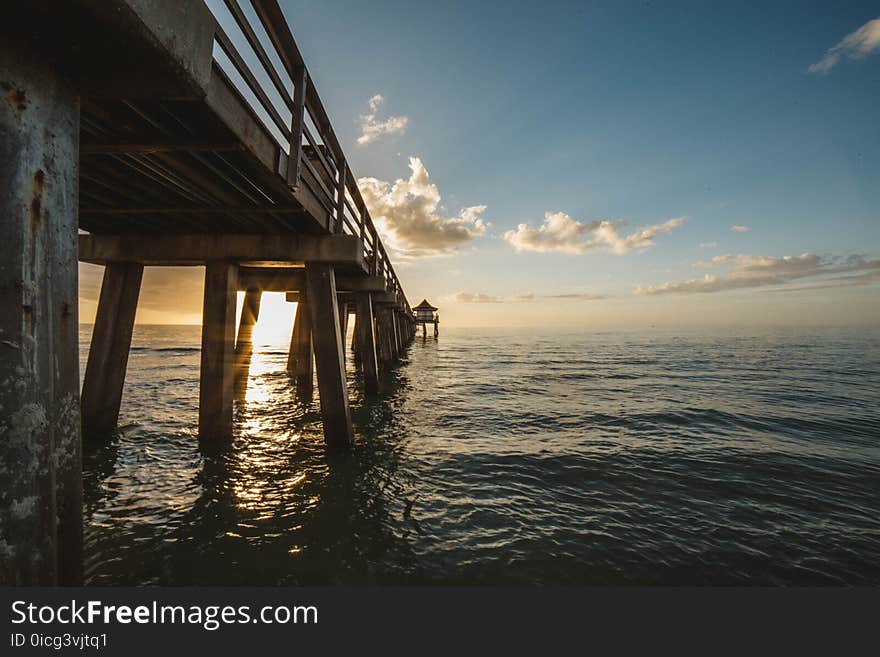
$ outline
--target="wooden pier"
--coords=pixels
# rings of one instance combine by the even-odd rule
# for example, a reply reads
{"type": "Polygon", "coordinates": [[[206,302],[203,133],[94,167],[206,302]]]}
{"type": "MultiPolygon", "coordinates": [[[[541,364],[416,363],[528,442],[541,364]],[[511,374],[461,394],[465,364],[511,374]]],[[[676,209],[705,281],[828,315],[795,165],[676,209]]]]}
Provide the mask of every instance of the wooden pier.
{"type": "Polygon", "coordinates": [[[77,584],[82,580],[81,440],[99,440],[116,428],[144,266],[205,266],[198,433],[204,444],[218,444],[232,437],[235,388],[246,380],[262,291],[281,291],[298,304],[288,363],[300,394],[311,395],[315,372],[326,444],[341,448],[353,441],[342,343],[349,309],[356,314],[356,356],[367,394],[378,391],[380,370],[391,366],[416,333],[414,315],[372,221],[321,100],[276,0],[241,0],[225,0],[217,16],[200,0],[7,0],[0,4],[0,197],[4,239],[0,245],[0,332],[0,584],[77,584]],[[79,390],[77,259],[106,267],[81,395],[79,390]],[[239,327],[235,326],[237,292],[246,292],[239,327]]]}

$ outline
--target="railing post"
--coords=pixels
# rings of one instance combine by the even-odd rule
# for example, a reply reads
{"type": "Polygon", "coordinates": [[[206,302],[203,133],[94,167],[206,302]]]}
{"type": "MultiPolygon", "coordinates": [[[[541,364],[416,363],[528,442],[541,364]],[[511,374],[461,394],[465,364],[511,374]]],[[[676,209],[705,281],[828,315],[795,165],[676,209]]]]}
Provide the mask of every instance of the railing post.
{"type": "Polygon", "coordinates": [[[306,91],[308,76],[305,66],[300,66],[296,69],[293,81],[295,85],[294,94],[294,108],[292,114],[289,161],[288,159],[287,184],[294,189],[298,188],[301,170],[302,140],[306,91]]]}
{"type": "Polygon", "coordinates": [[[371,226],[371,235],[373,246],[373,257],[370,269],[370,275],[375,277],[378,273],[378,263],[380,255],[378,235],[374,227],[371,226]]]}
{"type": "Polygon", "coordinates": [[[340,162],[338,166],[337,212],[337,221],[334,232],[339,233],[344,232],[345,195],[346,191],[346,174],[347,166],[344,158],[340,156],[340,162]]]}

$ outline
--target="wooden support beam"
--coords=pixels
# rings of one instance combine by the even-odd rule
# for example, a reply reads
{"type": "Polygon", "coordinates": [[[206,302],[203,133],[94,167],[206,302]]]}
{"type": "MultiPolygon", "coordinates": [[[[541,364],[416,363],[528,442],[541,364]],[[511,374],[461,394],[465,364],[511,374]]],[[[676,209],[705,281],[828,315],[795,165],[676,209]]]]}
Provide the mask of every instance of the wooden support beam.
{"type": "Polygon", "coordinates": [[[395,330],[393,314],[393,310],[388,306],[385,310],[386,314],[387,332],[387,336],[390,359],[392,363],[398,359],[398,355],[395,336],[395,330]]]}
{"type": "Polygon", "coordinates": [[[253,333],[254,327],[259,317],[262,291],[257,289],[246,290],[241,314],[235,347],[235,373],[237,388],[243,391],[246,387],[250,364],[253,352],[253,333]]]}
{"type": "Polygon", "coordinates": [[[377,310],[377,329],[380,348],[380,359],[385,368],[394,360],[395,356],[393,348],[393,335],[392,337],[393,326],[390,315],[391,311],[388,306],[379,306],[377,310]]]}
{"type": "MultiPolygon", "coordinates": [[[[245,266],[240,269],[239,282],[239,290],[245,290],[255,288],[273,292],[287,292],[303,290],[305,286],[305,271],[303,267],[291,268],[278,267],[270,268],[249,267],[245,266]]],[[[385,281],[379,277],[352,275],[347,275],[336,272],[337,292],[385,292],[385,281]]],[[[292,302],[296,299],[287,299],[292,302]]]]}
{"type": "Polygon", "coordinates": [[[190,152],[226,152],[243,150],[243,146],[239,143],[229,142],[172,142],[134,142],[124,143],[92,142],[82,143],[80,147],[81,154],[89,155],[96,154],[100,155],[107,154],[144,154],[190,152]]]}
{"type": "Polygon", "coordinates": [[[379,293],[373,294],[373,301],[374,305],[378,305],[389,306],[396,305],[398,300],[396,294],[392,292],[383,292],[379,293]]]}
{"type": "Polygon", "coordinates": [[[323,236],[286,233],[279,234],[243,235],[221,234],[195,235],[102,235],[92,234],[79,236],[79,257],[81,261],[102,264],[109,262],[138,262],[145,265],[199,265],[207,262],[224,260],[268,266],[278,263],[288,266],[304,262],[329,263],[344,265],[357,271],[366,271],[361,246],[357,237],[346,235],[323,236]]]}
{"type": "Polygon", "coordinates": [[[206,264],[205,277],[199,402],[199,434],[201,440],[211,442],[231,439],[233,420],[235,330],[237,275],[238,266],[232,262],[213,261],[206,264]]]}
{"type": "Polygon", "coordinates": [[[151,215],[173,214],[206,215],[228,215],[237,214],[248,215],[271,214],[301,214],[305,211],[301,206],[287,205],[277,205],[273,206],[253,205],[234,206],[226,205],[216,206],[194,205],[184,205],[180,206],[91,206],[81,207],[79,211],[81,216],[151,215]]]}
{"type": "Polygon", "coordinates": [[[347,391],[343,358],[343,346],[340,331],[334,270],[332,265],[320,263],[307,263],[306,268],[307,295],[310,306],[313,340],[325,439],[328,446],[343,447],[351,445],[353,434],[347,391]]]}
{"type": "Polygon", "coordinates": [[[81,397],[83,440],[89,440],[108,436],[116,429],[120,409],[136,311],[144,267],[133,263],[110,263],[105,268],[96,318],[93,330],[81,397]]]}
{"type": "Polygon", "coordinates": [[[340,330],[342,341],[342,348],[343,360],[346,361],[346,343],[348,320],[348,304],[346,300],[340,296],[337,297],[340,330]]]}
{"type": "Polygon", "coordinates": [[[311,319],[309,309],[305,294],[300,294],[295,317],[288,362],[288,370],[295,378],[297,394],[301,400],[311,400],[313,395],[314,365],[314,356],[311,319]]]}
{"type": "Polygon", "coordinates": [[[390,334],[392,350],[392,356],[395,360],[399,358],[401,349],[399,338],[397,313],[393,308],[389,310],[390,334]]]}
{"type": "Polygon", "coordinates": [[[355,296],[356,308],[356,330],[355,335],[358,345],[357,351],[363,373],[365,390],[366,394],[375,394],[378,390],[378,366],[376,350],[376,341],[374,331],[374,319],[370,293],[360,293],[355,296]]]}
{"type": "MultiPolygon", "coordinates": [[[[298,325],[300,321],[302,307],[298,301],[295,312],[288,352],[287,367],[288,374],[294,374],[296,370],[297,348],[297,343],[299,331],[298,325]]],[[[290,301],[289,297],[287,300],[290,301]]]]}
{"type": "Polygon", "coordinates": [[[351,343],[351,350],[356,363],[359,362],[359,347],[358,334],[359,328],[358,324],[359,320],[359,316],[357,300],[356,298],[353,304],[354,312],[354,320],[351,343]]]}
{"type": "Polygon", "coordinates": [[[374,319],[374,338],[376,346],[377,360],[377,365],[380,370],[384,369],[388,359],[385,336],[384,316],[382,307],[373,305],[374,319]]]}

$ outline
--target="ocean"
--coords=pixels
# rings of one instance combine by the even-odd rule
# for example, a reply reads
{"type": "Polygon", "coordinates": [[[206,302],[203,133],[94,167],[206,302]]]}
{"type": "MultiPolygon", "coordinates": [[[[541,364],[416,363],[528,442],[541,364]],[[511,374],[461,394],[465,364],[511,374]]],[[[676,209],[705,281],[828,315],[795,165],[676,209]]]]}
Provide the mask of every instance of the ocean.
{"type": "MultiPolygon", "coordinates": [[[[196,437],[200,327],[138,325],[135,330],[118,432],[107,444],[86,447],[84,455],[86,580],[89,585],[400,585],[423,584],[526,585],[880,585],[880,335],[869,330],[772,330],[752,332],[546,330],[441,328],[439,340],[416,338],[396,368],[383,375],[381,395],[366,400],[349,352],[347,366],[356,444],[347,454],[328,454],[324,449],[318,403],[298,402],[286,368],[287,344],[257,343],[248,388],[235,409],[235,442],[223,452],[202,454],[196,437]]],[[[84,372],[91,326],[81,327],[81,359],[84,372]]]]}

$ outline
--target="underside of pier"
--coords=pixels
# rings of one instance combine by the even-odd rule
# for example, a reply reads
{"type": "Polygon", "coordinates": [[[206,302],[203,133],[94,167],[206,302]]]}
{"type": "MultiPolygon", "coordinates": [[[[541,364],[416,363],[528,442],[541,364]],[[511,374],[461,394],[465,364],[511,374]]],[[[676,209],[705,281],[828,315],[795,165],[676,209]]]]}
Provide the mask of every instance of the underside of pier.
{"type": "Polygon", "coordinates": [[[236,392],[246,382],[262,291],[285,292],[298,304],[288,363],[299,395],[311,396],[316,378],[327,446],[344,448],[354,440],[345,370],[345,332],[349,311],[355,314],[355,353],[367,394],[378,392],[381,369],[391,367],[416,332],[412,312],[277,0],[253,0],[256,22],[246,17],[236,0],[226,0],[222,21],[203,3],[171,0],[9,0],[0,4],[0,206],[3,221],[0,297],[6,310],[0,324],[2,439],[0,443],[0,584],[76,584],[82,578],[81,443],[105,438],[116,429],[144,266],[203,266],[205,270],[198,432],[204,446],[222,445],[232,437],[236,392]],[[104,266],[104,276],[81,395],[78,368],[77,259],[104,266]],[[239,327],[235,327],[237,293],[246,293],[239,327]]]}

